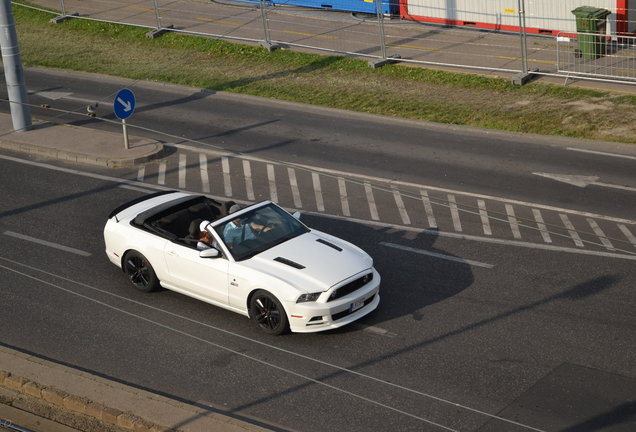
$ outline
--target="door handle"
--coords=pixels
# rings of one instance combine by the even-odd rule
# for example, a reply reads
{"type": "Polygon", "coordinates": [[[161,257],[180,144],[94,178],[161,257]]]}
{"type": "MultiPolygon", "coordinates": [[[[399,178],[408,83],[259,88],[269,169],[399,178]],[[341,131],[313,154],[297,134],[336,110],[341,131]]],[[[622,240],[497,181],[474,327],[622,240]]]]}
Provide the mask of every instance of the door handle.
{"type": "Polygon", "coordinates": [[[179,257],[178,253],[174,251],[169,251],[171,252],[167,252],[172,256],[177,257],[179,257]]]}

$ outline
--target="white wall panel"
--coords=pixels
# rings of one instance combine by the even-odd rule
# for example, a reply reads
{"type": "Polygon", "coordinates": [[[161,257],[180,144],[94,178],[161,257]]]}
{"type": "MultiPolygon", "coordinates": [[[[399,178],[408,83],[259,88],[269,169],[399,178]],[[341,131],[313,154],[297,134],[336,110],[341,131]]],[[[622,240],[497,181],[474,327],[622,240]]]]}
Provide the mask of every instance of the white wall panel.
{"type": "MultiPolygon", "coordinates": [[[[519,19],[517,14],[505,13],[506,8],[518,12],[518,0],[408,0],[408,13],[415,16],[470,22],[518,27],[519,19]]],[[[576,32],[575,18],[571,11],[580,6],[592,6],[611,10],[612,14],[608,17],[608,33],[615,33],[616,26],[615,22],[617,5],[617,0],[525,0],[526,18],[526,26],[539,29],[567,31],[576,32]]]]}

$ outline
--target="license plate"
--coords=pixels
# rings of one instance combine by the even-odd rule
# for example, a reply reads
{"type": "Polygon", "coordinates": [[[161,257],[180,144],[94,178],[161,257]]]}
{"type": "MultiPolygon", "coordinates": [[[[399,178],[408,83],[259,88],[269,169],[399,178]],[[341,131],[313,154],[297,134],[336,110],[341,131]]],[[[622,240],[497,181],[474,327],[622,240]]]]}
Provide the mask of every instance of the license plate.
{"type": "Polygon", "coordinates": [[[363,298],[352,303],[349,311],[350,313],[363,307],[364,305],[365,299],[363,298]]]}

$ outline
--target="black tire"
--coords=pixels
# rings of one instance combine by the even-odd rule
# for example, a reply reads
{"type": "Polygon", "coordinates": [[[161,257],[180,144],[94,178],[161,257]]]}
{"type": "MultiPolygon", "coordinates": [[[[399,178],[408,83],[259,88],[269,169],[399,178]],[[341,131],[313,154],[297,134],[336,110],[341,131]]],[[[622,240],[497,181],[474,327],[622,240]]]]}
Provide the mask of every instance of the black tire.
{"type": "Polygon", "coordinates": [[[155,290],[159,287],[159,281],[151,265],[145,257],[141,253],[134,251],[130,251],[125,255],[124,263],[125,271],[133,287],[142,292],[151,292],[155,290]]]}
{"type": "Polygon", "coordinates": [[[265,333],[272,335],[279,335],[285,333],[289,330],[289,322],[285,311],[280,302],[275,296],[264,290],[259,290],[251,297],[250,307],[251,315],[254,320],[265,333]]]}

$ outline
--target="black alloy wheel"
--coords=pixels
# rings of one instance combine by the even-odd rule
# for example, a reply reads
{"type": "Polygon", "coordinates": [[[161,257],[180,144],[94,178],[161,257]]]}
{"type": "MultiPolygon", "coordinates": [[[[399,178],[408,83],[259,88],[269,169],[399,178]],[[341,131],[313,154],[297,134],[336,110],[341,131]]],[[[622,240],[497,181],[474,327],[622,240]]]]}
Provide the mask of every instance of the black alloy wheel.
{"type": "Polygon", "coordinates": [[[273,335],[279,335],[288,331],[289,327],[288,319],[285,311],[277,298],[268,292],[263,290],[259,290],[252,296],[250,307],[252,317],[264,332],[273,335]]]}
{"type": "Polygon", "coordinates": [[[131,251],[125,255],[125,270],[131,284],[138,290],[142,292],[150,292],[155,290],[159,287],[159,282],[154,270],[146,258],[141,254],[135,251],[131,251]]]}

